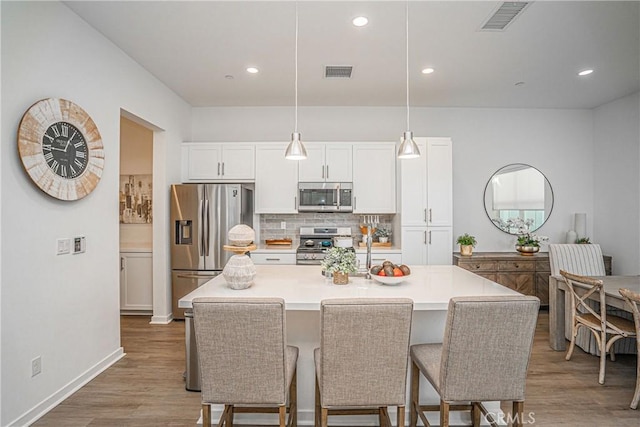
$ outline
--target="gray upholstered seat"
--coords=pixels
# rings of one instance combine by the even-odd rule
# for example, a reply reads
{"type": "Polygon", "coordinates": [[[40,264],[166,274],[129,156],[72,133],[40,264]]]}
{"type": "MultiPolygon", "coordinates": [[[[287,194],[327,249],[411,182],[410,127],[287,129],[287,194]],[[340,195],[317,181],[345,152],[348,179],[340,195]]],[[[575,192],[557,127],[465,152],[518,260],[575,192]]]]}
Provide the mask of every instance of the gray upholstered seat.
{"type": "Polygon", "coordinates": [[[201,377],[201,395],[203,415],[203,426],[209,426],[211,417],[211,404],[224,404],[224,410],[219,423],[232,427],[234,412],[260,412],[279,413],[279,426],[291,425],[295,426],[297,422],[296,371],[298,348],[286,345],[286,333],[284,300],[277,298],[195,298],[193,302],[194,322],[201,377]],[[286,424],[287,401],[289,416],[286,424]]]}
{"type": "MultiPolygon", "coordinates": [[[[561,269],[573,274],[585,276],[605,276],[606,272],[601,247],[597,244],[549,244],[549,255],[551,275],[559,277],[561,269]]],[[[586,352],[600,356],[599,346],[593,336],[587,329],[581,329],[575,339],[575,344],[586,352]]],[[[613,349],[614,353],[635,353],[635,345],[634,340],[622,339],[615,343],[613,349]]],[[[565,317],[565,338],[571,341],[571,313],[567,309],[565,317]]],[[[609,307],[607,313],[617,316],[631,319],[630,315],[622,310],[609,307]]],[[[565,307],[569,307],[571,302],[569,293],[565,293],[565,307]]],[[[598,311],[598,303],[590,300],[589,305],[598,311]]]]}
{"type": "Polygon", "coordinates": [[[568,310],[571,315],[571,342],[566,355],[566,360],[570,360],[575,346],[575,340],[580,328],[584,327],[584,329],[591,332],[598,347],[600,356],[599,383],[604,385],[605,375],[606,354],[610,352],[614,361],[613,344],[620,339],[635,336],[635,327],[631,320],[608,314],[606,309],[605,298],[605,293],[603,289],[603,282],[594,278],[573,274],[560,269],[560,273],[564,280],[571,296],[571,303],[568,310]],[[598,297],[599,303],[596,310],[586,303],[592,295],[598,297]]]}
{"type": "MultiPolygon", "coordinates": [[[[627,289],[618,290],[632,310],[633,314],[636,336],[637,354],[640,355],[640,307],[639,309],[640,301],[640,294],[631,291],[627,289]]],[[[637,362],[636,381],[635,392],[630,405],[631,409],[637,409],[640,399],[640,358],[637,362]]]]}
{"type": "Polygon", "coordinates": [[[321,347],[314,352],[316,371],[316,425],[326,426],[328,415],[365,414],[378,414],[381,425],[391,425],[386,407],[397,406],[397,426],[403,426],[406,400],[406,384],[409,344],[413,304],[410,299],[334,299],[321,301],[321,347]]]}
{"type": "MultiPolygon", "coordinates": [[[[430,425],[423,411],[440,411],[440,427],[449,426],[449,410],[471,410],[474,426],[480,425],[480,412],[488,413],[481,401],[513,401],[513,418],[522,423],[525,382],[540,302],[535,296],[511,296],[481,297],[458,297],[450,299],[443,343],[411,345],[410,352],[412,364],[411,379],[410,426],[415,427],[419,416],[426,426],[430,425]],[[424,375],[440,397],[440,405],[420,405],[419,390],[420,374],[424,375]],[[451,404],[454,402],[470,402],[470,404],[451,404]]],[[[487,419],[495,426],[495,420],[487,419]]]]}

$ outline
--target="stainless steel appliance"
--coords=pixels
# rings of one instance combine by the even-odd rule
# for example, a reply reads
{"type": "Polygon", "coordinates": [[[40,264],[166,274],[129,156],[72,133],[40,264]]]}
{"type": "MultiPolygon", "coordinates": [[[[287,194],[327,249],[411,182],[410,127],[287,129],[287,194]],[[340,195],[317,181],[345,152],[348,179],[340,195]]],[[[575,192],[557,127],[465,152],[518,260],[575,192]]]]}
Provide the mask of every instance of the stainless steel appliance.
{"type": "Polygon", "coordinates": [[[298,212],[353,212],[352,183],[322,182],[300,182],[298,186],[298,212]]]}
{"type": "Polygon", "coordinates": [[[171,186],[171,206],[170,210],[171,240],[172,292],[173,319],[184,319],[184,310],[177,307],[178,300],[220,273],[233,253],[223,250],[223,245],[227,243],[227,232],[233,226],[242,223],[253,227],[253,187],[249,184],[182,184],[171,186]]]}
{"type": "Polygon", "coordinates": [[[296,265],[319,265],[324,258],[325,253],[329,248],[333,247],[333,241],[334,237],[343,236],[351,236],[351,229],[348,227],[300,227],[300,243],[296,251],[296,265]]]}

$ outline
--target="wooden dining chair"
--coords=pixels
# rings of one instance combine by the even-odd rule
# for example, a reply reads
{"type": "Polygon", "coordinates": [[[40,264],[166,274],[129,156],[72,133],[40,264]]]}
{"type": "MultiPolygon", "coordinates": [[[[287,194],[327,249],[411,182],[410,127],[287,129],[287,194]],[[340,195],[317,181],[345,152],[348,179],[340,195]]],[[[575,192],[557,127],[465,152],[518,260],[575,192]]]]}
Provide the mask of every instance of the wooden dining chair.
{"type": "Polygon", "coordinates": [[[565,358],[570,361],[575,345],[576,338],[581,327],[587,328],[593,334],[600,353],[599,384],[604,384],[605,378],[606,353],[610,353],[611,359],[615,361],[615,354],[612,347],[615,342],[623,338],[635,337],[635,326],[631,320],[607,313],[603,284],[602,280],[570,273],[560,269],[560,274],[564,279],[571,296],[571,302],[569,310],[571,317],[571,342],[565,358]],[[597,312],[587,301],[594,298],[600,303],[597,312]]]}
{"type": "MultiPolygon", "coordinates": [[[[620,289],[619,292],[625,300],[632,310],[635,326],[637,349],[638,358],[640,358],[640,308],[639,310],[640,300],[640,294],[633,292],[628,289],[620,289]]],[[[630,405],[630,409],[637,409],[640,399],[640,359],[637,361],[636,380],[635,392],[630,405]]]]}
{"type": "Polygon", "coordinates": [[[218,426],[234,427],[234,413],[277,413],[280,427],[295,427],[297,423],[297,409],[296,368],[299,348],[286,345],[285,308],[283,298],[194,298],[193,303],[194,322],[201,377],[201,393],[203,426],[209,426],[211,421],[211,404],[223,404],[224,408],[218,426]],[[289,416],[285,423],[287,411],[289,416]]]}
{"type": "Polygon", "coordinates": [[[522,426],[526,377],[540,303],[539,299],[532,296],[515,295],[488,297],[456,297],[450,299],[443,343],[418,344],[410,346],[411,369],[410,404],[410,426],[415,427],[419,416],[426,427],[430,425],[424,411],[440,411],[440,427],[449,427],[449,410],[470,410],[473,426],[480,426],[481,412],[485,414],[490,424],[496,427],[499,421],[492,417],[482,403],[488,401],[511,401],[513,409],[512,417],[514,426],[522,426]],[[421,405],[419,394],[420,373],[426,378],[440,397],[440,405],[421,405]]]}
{"type": "Polygon", "coordinates": [[[315,426],[327,427],[328,415],[377,415],[380,426],[392,426],[386,407],[397,406],[397,427],[403,427],[405,422],[406,388],[409,344],[413,306],[413,301],[405,298],[367,298],[363,299],[329,299],[321,302],[320,323],[321,335],[320,348],[315,349],[314,356],[316,375],[315,426]]]}

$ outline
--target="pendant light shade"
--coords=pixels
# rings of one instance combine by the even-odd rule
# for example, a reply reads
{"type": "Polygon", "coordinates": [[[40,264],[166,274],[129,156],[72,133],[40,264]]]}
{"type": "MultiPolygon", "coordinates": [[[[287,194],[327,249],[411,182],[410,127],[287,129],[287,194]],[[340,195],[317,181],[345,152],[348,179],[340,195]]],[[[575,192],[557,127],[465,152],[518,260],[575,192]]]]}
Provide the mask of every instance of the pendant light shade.
{"type": "Polygon", "coordinates": [[[404,133],[397,155],[399,159],[407,159],[416,158],[420,156],[419,148],[413,139],[413,134],[410,130],[409,92],[409,8],[409,1],[407,0],[406,5],[406,84],[406,97],[407,119],[407,129],[404,133]]]}
{"type": "Polygon", "coordinates": [[[292,139],[287,148],[285,154],[285,159],[296,160],[302,160],[307,158],[307,153],[305,148],[300,138],[300,133],[296,132],[292,132],[292,139]]]}
{"type": "Polygon", "coordinates": [[[307,152],[301,140],[301,135],[298,131],[297,125],[298,119],[298,4],[296,0],[295,13],[295,106],[294,127],[294,131],[292,134],[291,140],[285,152],[285,158],[291,160],[302,160],[307,158],[307,152]]]}
{"type": "Polygon", "coordinates": [[[398,151],[398,158],[403,159],[407,159],[416,158],[420,156],[420,152],[418,147],[413,138],[413,133],[410,131],[404,131],[403,138],[398,151]]]}

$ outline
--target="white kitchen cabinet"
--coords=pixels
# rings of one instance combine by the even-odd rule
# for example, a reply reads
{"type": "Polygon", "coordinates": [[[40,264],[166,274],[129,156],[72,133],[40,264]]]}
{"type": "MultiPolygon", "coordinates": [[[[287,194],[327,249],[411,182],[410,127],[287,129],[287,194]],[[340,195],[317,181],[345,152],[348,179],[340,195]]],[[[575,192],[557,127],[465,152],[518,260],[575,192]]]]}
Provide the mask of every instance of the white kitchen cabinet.
{"type": "Polygon", "coordinates": [[[451,227],[419,227],[402,227],[402,263],[409,265],[450,265],[452,261],[453,244],[451,227]]]}
{"type": "Polygon", "coordinates": [[[308,143],[305,146],[308,155],[307,159],[299,163],[299,182],[352,182],[353,177],[352,172],[352,145],[347,143],[321,144],[308,143]]]}
{"type": "Polygon", "coordinates": [[[297,213],[296,199],[297,195],[298,171],[299,161],[285,159],[284,155],[287,144],[256,144],[255,197],[255,214],[268,214],[297,213]]]}
{"type": "Polygon", "coordinates": [[[396,166],[395,143],[354,143],[353,148],[353,179],[354,213],[371,214],[392,214],[396,212],[396,166]]]}
{"type": "Polygon", "coordinates": [[[402,225],[407,226],[452,227],[453,186],[452,161],[452,139],[443,137],[433,138],[416,137],[414,139],[422,154],[419,158],[400,160],[402,225]]]}
{"type": "Polygon", "coordinates": [[[255,179],[255,144],[217,143],[182,143],[182,182],[224,181],[251,181],[255,179]]]}
{"type": "Polygon", "coordinates": [[[296,256],[295,252],[290,251],[286,252],[279,252],[276,250],[272,250],[270,249],[263,252],[257,252],[255,251],[251,253],[251,258],[256,265],[267,265],[271,264],[278,265],[296,265],[296,256]]]}
{"type": "Polygon", "coordinates": [[[151,314],[153,309],[152,290],[152,252],[120,252],[120,305],[121,313],[126,314],[151,314]]]}

